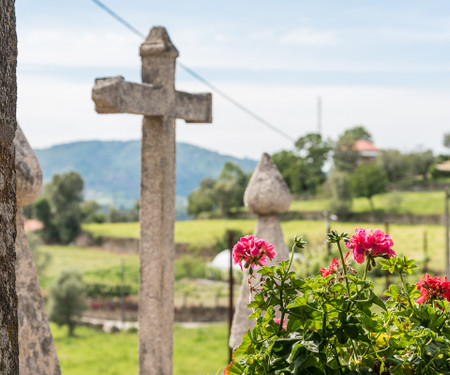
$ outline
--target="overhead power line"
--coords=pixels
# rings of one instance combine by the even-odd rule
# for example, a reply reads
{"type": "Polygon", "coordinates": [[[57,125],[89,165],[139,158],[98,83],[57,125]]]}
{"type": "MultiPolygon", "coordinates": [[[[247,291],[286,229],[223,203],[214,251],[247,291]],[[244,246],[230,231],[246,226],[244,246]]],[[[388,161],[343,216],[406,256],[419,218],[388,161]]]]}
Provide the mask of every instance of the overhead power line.
{"type": "MultiPolygon", "coordinates": [[[[290,141],[294,142],[296,140],[276,126],[272,124],[268,121],[261,117],[241,103],[228,95],[204,78],[185,65],[177,61],[177,65],[184,70],[189,74],[207,86],[213,91],[220,96],[248,115],[268,128],[282,136],[290,141]]],[[[92,0],[94,3],[118,21],[135,34],[145,40],[146,36],[108,7],[99,0],[92,0]]]]}

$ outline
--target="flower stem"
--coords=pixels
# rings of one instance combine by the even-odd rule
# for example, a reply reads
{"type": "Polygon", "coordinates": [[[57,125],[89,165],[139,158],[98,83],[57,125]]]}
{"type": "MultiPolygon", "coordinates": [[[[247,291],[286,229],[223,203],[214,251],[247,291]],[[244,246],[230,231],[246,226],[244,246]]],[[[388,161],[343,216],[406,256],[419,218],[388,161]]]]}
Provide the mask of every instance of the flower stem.
{"type": "Polygon", "coordinates": [[[407,295],[408,302],[412,310],[413,309],[414,311],[414,307],[411,302],[411,298],[407,288],[404,280],[403,273],[401,272],[399,272],[400,277],[403,287],[403,288],[405,292],[406,297],[407,295]]]}
{"type": "Polygon", "coordinates": [[[348,298],[350,298],[350,292],[349,283],[347,277],[347,268],[343,254],[341,246],[340,241],[338,241],[337,244],[340,255],[343,268],[344,272],[345,280],[348,294],[348,298]]]}
{"type": "Polygon", "coordinates": [[[367,258],[367,260],[363,275],[363,280],[366,280],[368,272],[368,269],[370,265],[370,263],[372,259],[369,255],[367,258]]]}

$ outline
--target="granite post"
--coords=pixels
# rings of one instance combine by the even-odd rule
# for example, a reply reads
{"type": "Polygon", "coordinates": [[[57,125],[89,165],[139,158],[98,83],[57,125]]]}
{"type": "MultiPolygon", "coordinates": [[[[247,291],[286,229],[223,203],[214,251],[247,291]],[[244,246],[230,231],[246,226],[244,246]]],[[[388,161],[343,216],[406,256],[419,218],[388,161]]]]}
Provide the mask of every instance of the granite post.
{"type": "MultiPolygon", "coordinates": [[[[268,260],[267,265],[272,265],[289,258],[289,252],[285,243],[280,223],[279,215],[287,211],[292,201],[292,197],[288,187],[277,168],[268,154],[264,153],[261,158],[258,165],[253,173],[245,192],[244,197],[244,204],[250,211],[258,215],[258,220],[254,235],[258,238],[261,238],[268,242],[273,243],[277,254],[275,258],[271,261],[268,260]]],[[[239,293],[239,297],[234,315],[229,344],[231,349],[240,344],[244,335],[249,329],[254,327],[254,320],[247,319],[252,312],[247,306],[249,302],[249,290],[247,281],[248,275],[247,271],[243,278],[239,293]]],[[[252,284],[257,284],[259,280],[257,278],[252,284]]]]}
{"type": "Polygon", "coordinates": [[[16,227],[15,217],[17,208],[16,203],[16,184],[14,139],[16,127],[17,84],[16,79],[17,49],[17,38],[16,33],[14,0],[0,0],[0,229],[0,283],[1,287],[0,300],[0,370],[1,374],[15,375],[19,374],[18,318],[17,313],[17,300],[15,276],[15,262],[16,258],[15,249],[16,227]]]}
{"type": "Polygon", "coordinates": [[[141,160],[140,233],[140,277],[139,300],[139,374],[144,375],[168,375],[172,373],[173,328],[174,308],[173,298],[174,266],[175,181],[175,119],[179,118],[189,122],[212,122],[211,112],[212,100],[211,94],[189,94],[175,90],[175,62],[178,52],[163,27],[154,27],[140,48],[140,54],[142,58],[142,84],[126,82],[122,77],[97,79],[92,94],[97,113],[131,113],[144,115],[142,131],[141,160]]]}
{"type": "MultiPolygon", "coordinates": [[[[24,229],[24,221],[19,208],[16,215],[17,230],[16,247],[16,283],[18,302],[19,336],[19,375],[60,375],[61,373],[55,347],[44,308],[44,303],[40,287],[36,268],[24,229]]],[[[42,186],[42,172],[38,159],[30,146],[18,124],[14,141],[16,155],[17,203],[18,208],[29,205],[39,196],[42,186]]]]}

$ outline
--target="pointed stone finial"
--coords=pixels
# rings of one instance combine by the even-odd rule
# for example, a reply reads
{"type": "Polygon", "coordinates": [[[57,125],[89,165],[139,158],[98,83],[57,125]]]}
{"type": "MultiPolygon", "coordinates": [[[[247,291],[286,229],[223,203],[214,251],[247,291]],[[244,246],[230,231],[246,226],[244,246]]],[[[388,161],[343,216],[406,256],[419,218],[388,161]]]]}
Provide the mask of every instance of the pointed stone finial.
{"type": "Polygon", "coordinates": [[[259,215],[277,215],[287,211],[292,201],[292,197],[288,187],[281,174],[272,160],[269,154],[264,153],[261,158],[259,163],[252,175],[244,195],[244,204],[250,211],[259,215]]]}
{"type": "Polygon", "coordinates": [[[144,43],[140,46],[140,53],[141,57],[155,55],[168,55],[174,57],[178,57],[178,51],[171,41],[169,36],[165,28],[160,26],[152,28],[144,43]]]}
{"type": "MultiPolygon", "coordinates": [[[[267,265],[272,265],[289,258],[289,253],[284,241],[284,237],[280,223],[279,214],[286,212],[291,204],[292,197],[288,187],[277,168],[268,154],[264,153],[250,180],[244,195],[244,203],[247,208],[258,215],[258,222],[254,234],[257,238],[261,238],[273,244],[277,253],[273,261],[268,261],[267,265]]],[[[249,288],[246,275],[243,277],[232,325],[229,343],[231,348],[239,345],[244,334],[255,325],[255,320],[247,319],[252,312],[247,306],[249,302],[249,288]]],[[[254,284],[258,285],[260,275],[256,277],[254,284]]]]}

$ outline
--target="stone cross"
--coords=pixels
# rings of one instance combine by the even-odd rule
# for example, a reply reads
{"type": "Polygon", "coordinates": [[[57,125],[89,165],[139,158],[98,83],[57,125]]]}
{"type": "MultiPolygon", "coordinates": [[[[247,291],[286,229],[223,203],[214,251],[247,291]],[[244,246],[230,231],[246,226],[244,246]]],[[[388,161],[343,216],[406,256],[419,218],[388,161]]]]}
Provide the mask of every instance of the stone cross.
{"type": "MultiPolygon", "coordinates": [[[[289,252],[285,244],[279,218],[280,214],[288,210],[292,200],[291,194],[288,187],[277,168],[268,154],[264,153],[261,158],[259,163],[252,175],[244,195],[244,204],[250,211],[258,215],[258,220],[254,235],[258,238],[262,238],[266,241],[274,244],[275,250],[277,254],[273,261],[268,260],[267,265],[272,265],[289,258],[289,252]]],[[[255,324],[254,320],[249,320],[249,315],[253,312],[247,306],[249,302],[249,290],[247,281],[248,273],[246,272],[241,285],[237,304],[233,320],[229,344],[232,349],[241,343],[244,335],[249,328],[253,328],[255,324]]],[[[257,284],[258,280],[252,283],[257,284]]]]}
{"type": "Polygon", "coordinates": [[[42,172],[38,159],[30,146],[18,124],[14,141],[16,155],[17,197],[18,210],[16,216],[17,229],[16,246],[16,285],[18,300],[19,337],[19,375],[60,375],[61,372],[53,339],[50,330],[39,283],[37,272],[24,229],[24,221],[19,208],[30,204],[39,196],[42,185],[42,172]]]}
{"type": "Polygon", "coordinates": [[[180,118],[188,122],[212,122],[211,112],[212,100],[211,94],[189,94],[175,90],[175,62],[178,52],[163,27],[154,27],[140,49],[142,60],[142,84],[126,82],[120,77],[97,79],[92,94],[97,113],[131,113],[144,115],[143,123],[141,154],[140,235],[139,340],[139,370],[141,375],[167,375],[172,373],[173,321],[174,315],[173,293],[174,272],[175,172],[175,119],[180,118]]]}

